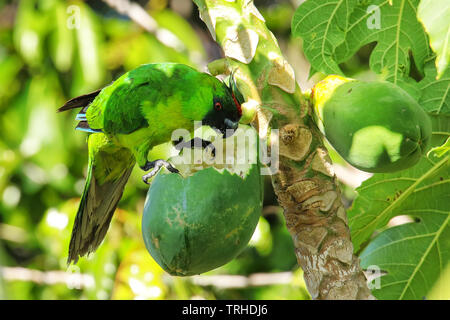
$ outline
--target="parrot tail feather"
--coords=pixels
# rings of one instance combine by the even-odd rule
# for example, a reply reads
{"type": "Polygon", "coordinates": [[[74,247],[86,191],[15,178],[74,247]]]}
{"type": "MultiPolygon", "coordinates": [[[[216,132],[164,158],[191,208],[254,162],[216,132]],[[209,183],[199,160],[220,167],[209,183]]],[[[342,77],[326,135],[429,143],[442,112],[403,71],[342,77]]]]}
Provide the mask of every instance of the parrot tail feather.
{"type": "Polygon", "coordinates": [[[85,120],[79,122],[75,129],[81,131],[92,133],[96,133],[101,132],[103,131],[99,129],[94,129],[90,128],[90,127],[87,121],[85,120]]]}
{"type": "Polygon", "coordinates": [[[84,113],[78,113],[75,119],[75,120],[80,121],[87,121],[86,114],[84,113]]]}
{"type": "Polygon", "coordinates": [[[122,196],[124,188],[134,167],[134,161],[127,164],[123,170],[117,171],[114,178],[110,178],[100,183],[95,177],[95,166],[90,162],[88,169],[88,175],[74,223],[70,243],[67,263],[76,263],[80,257],[95,251],[99,246],[105,237],[115,210],[122,196]]]}
{"type": "Polygon", "coordinates": [[[96,96],[100,93],[101,89],[91,92],[91,93],[76,97],[66,102],[62,107],[57,110],[59,112],[65,111],[77,108],[82,108],[80,112],[76,116],[75,120],[80,121],[76,127],[76,130],[78,130],[90,133],[97,133],[103,131],[99,129],[94,129],[90,127],[87,121],[86,113],[89,106],[96,96]]]}
{"type": "Polygon", "coordinates": [[[61,107],[57,110],[57,112],[61,112],[66,111],[72,109],[84,107],[88,106],[95,98],[100,92],[103,89],[99,89],[95,91],[84,95],[83,95],[73,98],[68,101],[61,107]]]}

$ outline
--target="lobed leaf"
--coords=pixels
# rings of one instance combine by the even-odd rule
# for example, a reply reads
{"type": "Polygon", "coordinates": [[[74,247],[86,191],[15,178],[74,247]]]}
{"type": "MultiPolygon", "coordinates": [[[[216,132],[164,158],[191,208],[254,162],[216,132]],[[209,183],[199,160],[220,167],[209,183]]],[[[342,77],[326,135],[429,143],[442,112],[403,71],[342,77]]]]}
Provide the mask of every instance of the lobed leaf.
{"type": "Polygon", "coordinates": [[[309,0],[300,5],[294,14],[292,21],[292,32],[294,36],[302,37],[304,41],[304,51],[306,56],[314,69],[329,74],[343,74],[337,63],[334,52],[336,48],[344,42],[348,28],[349,15],[358,1],[354,0],[329,0],[325,1],[317,0],[309,0]]]}
{"type": "MultiPolygon", "coordinates": [[[[443,144],[439,153],[432,150],[415,166],[407,170],[386,174],[376,174],[357,188],[358,195],[348,213],[352,239],[357,252],[369,242],[360,254],[361,266],[365,268],[376,266],[387,273],[378,280],[380,285],[371,291],[378,299],[421,299],[427,296],[438,280],[441,273],[450,262],[450,162],[450,157],[443,144]],[[389,228],[388,223],[394,216],[405,215],[415,218],[415,222],[389,228]]],[[[442,126],[442,117],[436,117],[438,124],[433,139],[441,141],[432,145],[441,145],[443,136],[448,137],[448,118],[442,126]]]]}
{"type": "Polygon", "coordinates": [[[450,67],[447,68],[439,79],[437,79],[437,72],[434,63],[431,61],[425,65],[425,78],[418,83],[422,94],[419,100],[419,104],[429,113],[439,115],[450,116],[450,67]]]}
{"type": "Polygon", "coordinates": [[[419,0],[403,0],[399,1],[379,0],[364,1],[350,0],[308,0],[298,7],[293,17],[292,24],[292,34],[303,38],[305,54],[311,64],[313,69],[328,74],[342,74],[339,64],[349,59],[362,47],[371,43],[377,43],[370,56],[370,68],[377,73],[382,74],[385,79],[400,85],[412,93],[416,84],[410,76],[412,57],[419,72],[423,73],[424,64],[431,56],[433,51],[429,48],[427,34],[416,16],[419,0]]]}
{"type": "Polygon", "coordinates": [[[405,211],[420,209],[424,211],[429,210],[448,210],[449,199],[448,189],[450,186],[450,179],[448,169],[448,156],[438,161],[434,162],[424,157],[417,165],[409,169],[393,173],[381,174],[376,174],[371,178],[367,180],[357,189],[358,195],[348,213],[349,217],[349,223],[352,233],[352,240],[357,252],[362,244],[368,240],[376,230],[384,228],[391,219],[396,216],[405,214],[405,211]]]}
{"type": "MultiPolygon", "coordinates": [[[[412,208],[405,209],[401,212],[415,217],[419,221],[398,226],[384,231],[372,241],[360,255],[361,265],[364,268],[375,265],[388,274],[379,278],[379,286],[373,289],[372,293],[379,299],[425,299],[438,280],[440,275],[449,264],[450,258],[450,213],[447,208],[443,210],[426,208],[426,205],[416,209],[412,208]]],[[[438,189],[444,190],[449,187],[449,179],[439,186],[427,186],[429,196],[438,189]]],[[[450,198],[448,192],[440,199],[449,202],[450,198]]]]}
{"type": "Polygon", "coordinates": [[[447,0],[421,0],[418,9],[418,19],[422,22],[430,37],[430,44],[432,48],[437,55],[436,63],[436,67],[438,71],[438,77],[441,77],[444,71],[448,66],[450,58],[450,2],[447,0]]]}

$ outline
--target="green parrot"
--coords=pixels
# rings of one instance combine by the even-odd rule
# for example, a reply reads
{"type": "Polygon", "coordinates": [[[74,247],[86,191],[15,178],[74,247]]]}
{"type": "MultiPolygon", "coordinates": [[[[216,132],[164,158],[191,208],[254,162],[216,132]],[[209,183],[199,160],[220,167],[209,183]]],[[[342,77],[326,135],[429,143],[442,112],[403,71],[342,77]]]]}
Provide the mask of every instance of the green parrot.
{"type": "MultiPolygon", "coordinates": [[[[122,196],[124,188],[136,162],[144,172],[153,169],[142,177],[147,184],[149,179],[155,175],[162,166],[175,173],[179,171],[164,159],[159,159],[151,162],[147,160],[148,153],[154,146],[170,141],[174,130],[182,128],[192,132],[194,128],[194,121],[199,121],[221,133],[225,138],[233,134],[242,115],[241,104],[241,96],[231,79],[228,86],[213,76],[197,71],[189,66],[173,63],[145,64],[126,73],[103,89],[71,99],[58,109],[59,112],[82,107],[76,118],[79,122],[76,129],[89,132],[88,141],[89,158],[87,178],[74,223],[69,248],[68,263],[76,263],[78,258],[96,250],[104,238],[118,203],[122,196]]],[[[181,141],[175,142],[179,148],[187,146],[191,147],[198,146],[198,142],[193,139],[188,142],[181,141]]],[[[209,141],[200,140],[203,148],[212,146],[209,141]]]]}

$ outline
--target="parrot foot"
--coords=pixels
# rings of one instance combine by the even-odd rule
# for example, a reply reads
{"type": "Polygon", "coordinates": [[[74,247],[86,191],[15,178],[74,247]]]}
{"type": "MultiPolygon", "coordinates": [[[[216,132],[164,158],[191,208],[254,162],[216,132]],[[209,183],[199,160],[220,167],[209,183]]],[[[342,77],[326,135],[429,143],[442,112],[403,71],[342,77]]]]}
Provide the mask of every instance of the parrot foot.
{"type": "Polygon", "coordinates": [[[213,158],[215,158],[215,147],[212,143],[211,141],[200,139],[202,138],[196,137],[189,141],[185,141],[181,140],[174,143],[177,150],[181,150],[184,148],[192,148],[190,149],[197,148],[201,148],[205,150],[210,149],[211,149],[211,153],[213,158]]]}
{"type": "Polygon", "coordinates": [[[173,173],[179,173],[179,170],[174,167],[167,161],[160,159],[159,160],[151,161],[152,162],[147,162],[144,167],[140,167],[145,171],[149,171],[148,170],[152,169],[150,172],[142,176],[142,179],[144,183],[149,184],[148,180],[150,180],[163,166],[168,170],[173,173]]]}

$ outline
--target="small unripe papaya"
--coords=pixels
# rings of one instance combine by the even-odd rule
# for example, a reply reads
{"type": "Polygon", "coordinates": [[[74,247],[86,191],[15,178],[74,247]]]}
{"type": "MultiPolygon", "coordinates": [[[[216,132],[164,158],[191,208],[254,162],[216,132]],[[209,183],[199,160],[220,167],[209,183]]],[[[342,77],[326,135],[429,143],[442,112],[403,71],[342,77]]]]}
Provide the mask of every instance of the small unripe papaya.
{"type": "Polygon", "coordinates": [[[427,114],[413,98],[405,91],[399,87],[389,82],[366,82],[335,76],[329,76],[317,84],[312,91],[313,101],[320,128],[330,143],[345,160],[358,169],[368,172],[392,172],[406,169],[416,164],[426,149],[431,136],[431,121],[427,114]]]}

